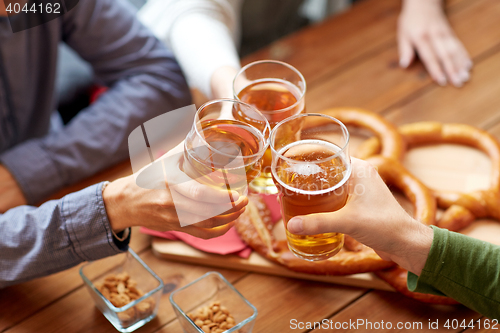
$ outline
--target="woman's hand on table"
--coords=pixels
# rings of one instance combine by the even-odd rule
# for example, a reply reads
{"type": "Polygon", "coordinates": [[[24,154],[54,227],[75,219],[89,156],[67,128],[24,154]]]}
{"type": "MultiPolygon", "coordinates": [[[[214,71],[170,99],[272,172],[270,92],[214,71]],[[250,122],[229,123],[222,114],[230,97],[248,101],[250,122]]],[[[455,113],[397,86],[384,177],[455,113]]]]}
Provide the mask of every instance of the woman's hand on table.
{"type": "Polygon", "coordinates": [[[403,0],[403,8],[399,18],[398,27],[398,41],[400,61],[400,65],[405,68],[409,66],[417,53],[434,81],[443,86],[450,82],[456,87],[460,87],[469,80],[472,62],[465,48],[452,29],[444,13],[442,0],[403,0]]]}
{"type": "Polygon", "coordinates": [[[229,195],[227,190],[219,190],[200,183],[187,177],[178,167],[182,157],[182,144],[165,154],[164,165],[167,171],[168,182],[161,180],[166,185],[166,189],[146,189],[137,185],[134,175],[119,179],[111,183],[103,190],[103,198],[107,215],[113,230],[119,231],[132,226],[142,226],[159,231],[181,231],[205,239],[216,237],[225,234],[232,226],[234,221],[243,213],[248,202],[248,198],[241,196],[235,191],[231,191],[231,198],[233,202],[229,201],[229,195]],[[183,222],[190,221],[202,221],[181,227],[180,216],[183,222]]]}
{"type": "Polygon", "coordinates": [[[385,260],[393,261],[409,271],[419,275],[425,264],[433,239],[433,230],[410,217],[398,203],[373,166],[366,162],[352,157],[352,173],[350,183],[351,194],[348,201],[344,207],[336,212],[315,214],[297,217],[290,220],[287,227],[290,232],[301,235],[309,235],[332,232],[337,232],[349,235],[358,241],[372,248],[385,260]]]}

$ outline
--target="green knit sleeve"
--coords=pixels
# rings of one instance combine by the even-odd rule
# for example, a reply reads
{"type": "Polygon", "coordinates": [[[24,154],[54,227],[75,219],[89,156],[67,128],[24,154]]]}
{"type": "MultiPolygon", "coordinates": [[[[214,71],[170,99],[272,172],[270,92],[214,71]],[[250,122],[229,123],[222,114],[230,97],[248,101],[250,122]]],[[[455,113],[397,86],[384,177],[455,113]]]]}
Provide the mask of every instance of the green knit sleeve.
{"type": "Polygon", "coordinates": [[[428,258],[420,276],[408,272],[408,290],[417,292],[448,296],[470,308],[490,318],[500,319],[500,247],[487,242],[475,239],[461,234],[438,228],[433,226],[434,237],[428,258]]]}

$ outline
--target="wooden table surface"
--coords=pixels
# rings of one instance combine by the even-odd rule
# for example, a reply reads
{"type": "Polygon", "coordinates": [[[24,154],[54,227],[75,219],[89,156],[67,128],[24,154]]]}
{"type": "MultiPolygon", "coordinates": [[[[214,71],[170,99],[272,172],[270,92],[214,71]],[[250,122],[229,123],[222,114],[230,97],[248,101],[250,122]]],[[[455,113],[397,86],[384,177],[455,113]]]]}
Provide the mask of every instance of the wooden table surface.
{"type": "MultiPolygon", "coordinates": [[[[400,9],[400,0],[365,0],[356,5],[348,12],[285,38],[246,58],[244,62],[268,58],[278,59],[289,63],[298,68],[305,76],[308,89],[306,99],[308,112],[317,112],[329,107],[342,106],[364,107],[379,113],[398,125],[421,120],[433,120],[445,122],[461,122],[480,127],[499,137],[500,131],[500,0],[448,0],[446,6],[451,24],[473,58],[474,64],[471,81],[462,88],[440,87],[433,82],[419,62],[406,71],[398,67],[396,32],[397,17],[400,9]]],[[[328,330],[291,329],[290,323],[293,318],[299,322],[315,322],[326,318],[335,323],[347,323],[360,319],[374,323],[392,323],[394,332],[398,322],[410,327],[419,322],[422,326],[402,331],[429,331],[427,323],[439,321],[439,329],[434,331],[459,332],[464,328],[448,329],[442,327],[447,320],[457,319],[460,324],[482,316],[462,306],[440,306],[423,304],[393,292],[377,291],[231,270],[217,269],[259,310],[254,332],[316,332],[328,330]]],[[[95,307],[78,274],[79,266],[57,274],[0,290],[0,332],[115,332],[114,328],[95,307]]],[[[214,268],[167,261],[155,257],[151,252],[150,238],[134,229],[132,236],[131,246],[141,257],[168,285],[162,298],[158,316],[136,332],[182,332],[168,299],[170,290],[184,285],[214,268]]],[[[111,180],[130,173],[129,163],[125,162],[58,194],[59,196],[105,179],[111,180]]],[[[373,331],[360,326],[357,330],[350,327],[341,331],[373,331]]],[[[469,329],[464,332],[487,332],[491,330],[469,329]]]]}

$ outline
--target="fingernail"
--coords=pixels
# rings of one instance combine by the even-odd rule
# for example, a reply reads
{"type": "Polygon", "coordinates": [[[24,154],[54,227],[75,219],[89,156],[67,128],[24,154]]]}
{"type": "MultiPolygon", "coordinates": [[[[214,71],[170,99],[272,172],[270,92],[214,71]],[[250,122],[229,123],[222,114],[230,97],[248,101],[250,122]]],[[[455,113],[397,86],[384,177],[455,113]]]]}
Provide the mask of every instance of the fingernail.
{"type": "Polygon", "coordinates": [[[462,87],[463,83],[461,79],[457,76],[453,76],[451,79],[454,86],[457,87],[462,87]]]}
{"type": "Polygon", "coordinates": [[[409,65],[409,61],[410,60],[401,58],[399,63],[400,65],[400,67],[405,68],[407,68],[409,65]]]}
{"type": "Polygon", "coordinates": [[[445,86],[447,85],[447,81],[445,77],[444,76],[442,77],[436,78],[436,82],[441,86],[445,86]]]}
{"type": "Polygon", "coordinates": [[[461,78],[462,82],[466,82],[469,81],[470,77],[470,75],[468,71],[464,70],[462,71],[461,71],[459,75],[460,75],[460,80],[461,78]]]}
{"type": "Polygon", "coordinates": [[[231,191],[230,194],[232,198],[232,199],[234,202],[238,200],[239,198],[239,193],[236,191],[231,191]]]}
{"type": "Polygon", "coordinates": [[[300,218],[295,217],[288,221],[287,227],[288,231],[295,234],[299,234],[303,232],[304,230],[303,224],[303,220],[300,218]]]}

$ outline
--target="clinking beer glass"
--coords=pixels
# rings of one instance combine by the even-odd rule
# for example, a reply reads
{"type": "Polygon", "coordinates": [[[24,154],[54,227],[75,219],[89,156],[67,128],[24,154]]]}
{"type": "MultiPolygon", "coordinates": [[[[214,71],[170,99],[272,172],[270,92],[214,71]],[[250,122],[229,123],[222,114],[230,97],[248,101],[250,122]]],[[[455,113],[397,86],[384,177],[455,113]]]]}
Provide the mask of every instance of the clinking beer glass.
{"type": "Polygon", "coordinates": [[[268,140],[270,128],[266,118],[252,106],[235,100],[223,99],[208,102],[201,106],[196,113],[192,128],[186,138],[184,145],[184,160],[182,164],[183,171],[191,178],[203,184],[224,190],[236,191],[241,195],[246,195],[247,189],[247,184],[260,174],[262,158],[268,146],[268,140]],[[241,115],[239,119],[234,119],[233,114],[241,115]]]}
{"type": "MultiPolygon", "coordinates": [[[[272,154],[272,175],[279,192],[278,196],[281,206],[282,217],[286,228],[289,220],[294,216],[336,211],[344,206],[348,197],[348,190],[351,167],[348,149],[349,141],[349,134],[345,125],[336,119],[326,115],[318,114],[300,114],[281,121],[273,130],[271,134],[270,143],[272,154]],[[294,135],[290,135],[290,128],[301,128],[294,135]]],[[[298,257],[309,261],[324,260],[338,253],[343,245],[345,235],[338,233],[327,233],[312,235],[297,235],[290,233],[286,230],[286,235],[289,248],[298,257]]]]}
{"type": "MultiPolygon", "coordinates": [[[[291,116],[305,112],[305,99],[306,83],[304,78],[300,72],[290,65],[279,61],[269,60],[264,60],[251,63],[242,68],[236,76],[233,83],[233,88],[234,98],[249,104],[255,107],[266,117],[269,122],[271,129],[281,121],[291,116]]],[[[260,193],[266,193],[271,194],[277,191],[271,177],[271,165],[272,155],[269,148],[264,156],[261,176],[257,177],[250,185],[253,190],[260,193]]]]}

